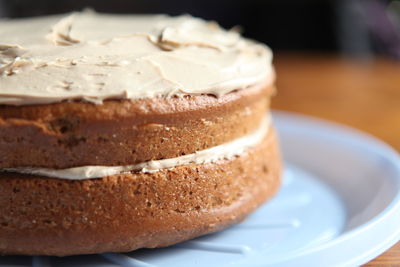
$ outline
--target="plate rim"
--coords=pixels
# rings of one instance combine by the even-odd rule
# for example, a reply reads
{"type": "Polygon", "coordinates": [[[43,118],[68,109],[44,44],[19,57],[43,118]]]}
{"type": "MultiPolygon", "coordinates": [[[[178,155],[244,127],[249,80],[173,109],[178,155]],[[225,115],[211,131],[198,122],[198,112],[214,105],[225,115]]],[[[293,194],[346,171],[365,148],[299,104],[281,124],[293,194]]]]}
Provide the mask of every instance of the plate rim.
{"type": "MultiPolygon", "coordinates": [[[[302,128],[308,132],[313,132],[318,131],[318,134],[324,133],[332,138],[335,132],[340,134],[333,137],[339,140],[343,140],[343,135],[347,139],[356,140],[351,144],[364,147],[368,146],[372,151],[389,161],[395,169],[400,183],[400,154],[395,149],[385,142],[369,133],[360,130],[351,126],[333,121],[304,114],[288,111],[276,110],[272,110],[274,122],[278,120],[285,120],[285,122],[296,120],[296,124],[301,124],[302,128]],[[305,129],[306,125],[313,126],[305,129]]],[[[356,236],[360,235],[374,227],[378,227],[383,222],[394,215],[396,212],[400,213],[400,189],[396,194],[389,204],[380,212],[375,216],[366,222],[348,231],[329,241],[309,250],[301,254],[312,254],[329,248],[352,239],[356,236]]],[[[369,250],[370,255],[361,255],[347,261],[344,265],[358,265],[366,263],[375,258],[400,241],[400,226],[397,231],[388,236],[369,250]]],[[[301,168],[302,166],[294,165],[301,168]]]]}

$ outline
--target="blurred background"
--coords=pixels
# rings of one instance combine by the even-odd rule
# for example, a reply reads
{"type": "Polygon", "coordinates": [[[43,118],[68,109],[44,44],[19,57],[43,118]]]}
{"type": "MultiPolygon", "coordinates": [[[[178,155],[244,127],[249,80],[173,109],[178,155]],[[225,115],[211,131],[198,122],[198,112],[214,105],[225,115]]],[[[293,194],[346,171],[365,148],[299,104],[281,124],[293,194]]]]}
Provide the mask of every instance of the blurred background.
{"type": "Polygon", "coordinates": [[[275,0],[206,0],[196,1],[174,0],[133,0],[129,1],[115,0],[111,1],[99,0],[77,0],[73,1],[63,0],[0,0],[0,17],[24,17],[69,12],[73,10],[81,10],[86,7],[91,7],[100,12],[121,13],[164,13],[175,15],[187,13],[207,19],[217,21],[225,27],[230,28],[236,25],[241,25],[245,36],[267,43],[275,51],[292,51],[335,52],[348,56],[366,58],[378,55],[400,60],[400,0],[289,0],[285,1],[275,0]]]}

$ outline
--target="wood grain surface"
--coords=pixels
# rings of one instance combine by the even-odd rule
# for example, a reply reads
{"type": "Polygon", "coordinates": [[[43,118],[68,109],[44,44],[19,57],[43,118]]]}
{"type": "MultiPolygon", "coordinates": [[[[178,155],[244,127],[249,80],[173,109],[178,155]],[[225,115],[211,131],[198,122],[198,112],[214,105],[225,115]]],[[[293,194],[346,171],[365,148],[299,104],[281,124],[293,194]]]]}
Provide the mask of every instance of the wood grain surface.
{"type": "MultiPolygon", "coordinates": [[[[352,60],[333,55],[309,54],[277,54],[274,63],[276,68],[278,93],[273,100],[272,107],[276,109],[298,112],[346,124],[369,133],[381,139],[400,152],[400,63],[381,58],[368,60],[352,60]]],[[[400,266],[400,242],[387,251],[364,266],[400,266]]]]}

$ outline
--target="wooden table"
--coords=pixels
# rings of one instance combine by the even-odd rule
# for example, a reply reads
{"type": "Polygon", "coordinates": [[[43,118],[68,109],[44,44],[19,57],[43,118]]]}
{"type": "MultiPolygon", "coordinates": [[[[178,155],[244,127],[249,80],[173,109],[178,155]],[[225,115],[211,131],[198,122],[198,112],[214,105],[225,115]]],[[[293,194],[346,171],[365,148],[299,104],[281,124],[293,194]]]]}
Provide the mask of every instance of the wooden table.
{"type": "MultiPolygon", "coordinates": [[[[277,81],[278,95],[273,99],[272,108],[298,112],[346,124],[369,133],[383,140],[400,152],[400,63],[380,58],[380,59],[358,61],[342,58],[332,55],[298,54],[277,54],[274,61],[278,77],[277,81]]],[[[364,266],[400,266],[400,242],[393,247],[364,266]]]]}

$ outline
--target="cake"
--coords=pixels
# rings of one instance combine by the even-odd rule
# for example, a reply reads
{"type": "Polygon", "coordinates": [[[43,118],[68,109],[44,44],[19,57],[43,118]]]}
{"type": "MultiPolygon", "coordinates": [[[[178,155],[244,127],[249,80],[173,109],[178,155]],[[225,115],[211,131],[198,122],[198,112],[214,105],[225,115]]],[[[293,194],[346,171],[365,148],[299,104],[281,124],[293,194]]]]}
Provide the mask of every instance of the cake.
{"type": "Polygon", "coordinates": [[[217,24],[186,15],[175,17],[163,15],[109,15],[87,11],[61,15],[0,21],[0,254],[53,255],[59,256],[108,252],[124,252],[142,248],[163,247],[223,229],[242,220],[278,190],[280,182],[281,162],[276,136],[269,112],[269,101],[275,90],[271,51],[267,46],[245,38],[234,30],[225,30],[217,24]]]}

